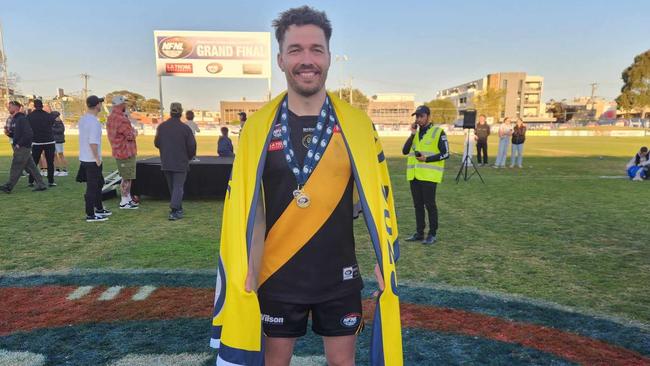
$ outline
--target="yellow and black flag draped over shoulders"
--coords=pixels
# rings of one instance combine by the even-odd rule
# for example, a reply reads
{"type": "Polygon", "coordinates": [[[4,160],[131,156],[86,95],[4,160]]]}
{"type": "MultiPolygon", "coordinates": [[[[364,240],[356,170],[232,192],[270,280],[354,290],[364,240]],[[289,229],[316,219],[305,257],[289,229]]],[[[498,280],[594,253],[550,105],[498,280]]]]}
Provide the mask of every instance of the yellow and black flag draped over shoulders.
{"type": "MultiPolygon", "coordinates": [[[[262,178],[267,149],[280,105],[286,93],[282,93],[249,118],[241,134],[224,205],[219,262],[213,313],[211,346],[218,349],[217,365],[236,365],[257,366],[264,365],[264,345],[260,307],[255,291],[246,292],[245,285],[250,263],[253,273],[258,274],[261,281],[268,277],[269,272],[282,265],[272,253],[277,244],[265,249],[262,178]]],[[[399,366],[403,364],[399,301],[397,293],[396,261],[399,256],[398,235],[392,191],[387,164],[379,139],[370,119],[363,112],[352,107],[332,94],[328,94],[339,122],[343,142],[348,155],[355,183],[355,188],[386,287],[378,297],[373,321],[370,357],[371,365],[391,365],[399,366]]],[[[319,164],[304,189],[309,194],[311,179],[317,172],[319,164]]]]}

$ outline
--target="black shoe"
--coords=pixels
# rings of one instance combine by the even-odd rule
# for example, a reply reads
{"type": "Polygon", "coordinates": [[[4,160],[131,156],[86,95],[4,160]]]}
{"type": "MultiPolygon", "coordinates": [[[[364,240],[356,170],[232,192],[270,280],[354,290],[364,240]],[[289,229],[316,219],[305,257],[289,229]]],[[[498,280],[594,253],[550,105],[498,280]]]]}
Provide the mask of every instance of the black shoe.
{"type": "Polygon", "coordinates": [[[176,221],[177,220],[182,219],[183,216],[176,211],[174,211],[170,213],[168,217],[168,220],[172,221],[176,221]]]}
{"type": "Polygon", "coordinates": [[[43,191],[47,190],[47,188],[44,184],[43,186],[38,186],[35,188],[31,190],[35,192],[39,191],[43,191]]]}
{"type": "Polygon", "coordinates": [[[109,210],[105,209],[100,209],[102,210],[95,210],[95,216],[106,217],[113,215],[111,214],[113,213],[109,210]]]}
{"type": "Polygon", "coordinates": [[[405,241],[409,242],[420,241],[424,239],[424,237],[422,234],[418,234],[416,233],[405,239],[405,241]]]}
{"type": "Polygon", "coordinates": [[[100,222],[107,221],[108,219],[108,217],[96,215],[92,215],[94,216],[86,216],[86,222],[100,222]]]}
{"type": "Polygon", "coordinates": [[[426,236],[428,237],[422,241],[422,244],[427,245],[431,245],[435,243],[436,243],[437,239],[435,235],[430,234],[426,236]]]}
{"type": "Polygon", "coordinates": [[[1,191],[8,194],[11,193],[11,188],[10,190],[7,186],[3,185],[1,186],[0,187],[0,191],[1,191]]]}
{"type": "Polygon", "coordinates": [[[50,183],[47,185],[50,187],[55,187],[58,185],[54,182],[50,183]]]}

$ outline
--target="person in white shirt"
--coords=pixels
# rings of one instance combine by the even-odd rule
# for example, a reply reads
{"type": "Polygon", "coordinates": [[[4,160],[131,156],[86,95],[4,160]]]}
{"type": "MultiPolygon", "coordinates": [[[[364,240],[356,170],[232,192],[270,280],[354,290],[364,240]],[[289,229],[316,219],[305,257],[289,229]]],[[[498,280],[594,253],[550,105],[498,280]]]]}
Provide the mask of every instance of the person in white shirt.
{"type": "Polygon", "coordinates": [[[650,152],[646,146],[642,146],[636,155],[630,160],[626,166],[626,170],[629,177],[631,179],[634,181],[641,181],[649,178],[650,162],[650,152]]]}
{"type": "Polygon", "coordinates": [[[79,136],[79,156],[80,166],[77,181],[86,182],[85,202],[86,222],[95,222],[106,221],[112,213],[103,207],[102,198],[102,189],[104,184],[104,180],[102,172],[102,156],[101,151],[102,127],[97,117],[101,110],[104,99],[91,94],[86,101],[87,108],[87,113],[81,117],[78,123],[79,136]]]}
{"type": "Polygon", "coordinates": [[[505,167],[507,155],[507,152],[511,136],[512,136],[513,130],[509,117],[505,117],[505,118],[498,131],[499,141],[498,153],[494,167],[497,168],[501,168],[505,167]]]}

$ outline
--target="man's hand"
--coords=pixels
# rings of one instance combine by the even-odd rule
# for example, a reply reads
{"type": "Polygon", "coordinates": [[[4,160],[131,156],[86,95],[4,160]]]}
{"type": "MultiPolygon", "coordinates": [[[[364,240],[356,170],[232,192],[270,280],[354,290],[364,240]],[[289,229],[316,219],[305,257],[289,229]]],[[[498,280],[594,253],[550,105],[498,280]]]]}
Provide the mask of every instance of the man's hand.
{"type": "Polygon", "coordinates": [[[373,298],[378,296],[380,291],[384,292],[385,286],[384,281],[378,263],[376,263],[374,271],[375,275],[378,285],[379,291],[375,291],[373,294],[373,298]]]}
{"type": "Polygon", "coordinates": [[[102,161],[98,159],[96,159],[96,164],[98,167],[102,165],[102,161]]]}
{"type": "Polygon", "coordinates": [[[426,157],[423,155],[419,155],[421,156],[417,156],[416,159],[421,162],[425,162],[426,161],[426,157]]]}
{"type": "Polygon", "coordinates": [[[417,123],[413,123],[410,127],[411,134],[414,135],[417,133],[417,123]]]}
{"type": "Polygon", "coordinates": [[[253,291],[254,283],[253,275],[251,271],[249,269],[245,282],[245,290],[248,294],[249,293],[252,291],[253,291]]]}

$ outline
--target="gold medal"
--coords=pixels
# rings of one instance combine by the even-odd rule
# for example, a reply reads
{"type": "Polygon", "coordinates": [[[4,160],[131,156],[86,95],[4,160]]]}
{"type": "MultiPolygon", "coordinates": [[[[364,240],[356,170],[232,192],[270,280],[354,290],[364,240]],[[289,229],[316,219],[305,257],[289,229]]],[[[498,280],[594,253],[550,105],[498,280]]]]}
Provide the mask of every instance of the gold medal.
{"type": "Polygon", "coordinates": [[[297,206],[300,208],[307,208],[309,207],[311,202],[309,196],[302,191],[299,191],[299,194],[295,196],[297,206]]]}

